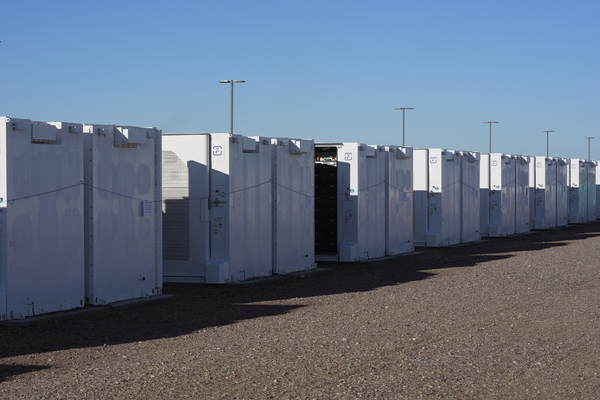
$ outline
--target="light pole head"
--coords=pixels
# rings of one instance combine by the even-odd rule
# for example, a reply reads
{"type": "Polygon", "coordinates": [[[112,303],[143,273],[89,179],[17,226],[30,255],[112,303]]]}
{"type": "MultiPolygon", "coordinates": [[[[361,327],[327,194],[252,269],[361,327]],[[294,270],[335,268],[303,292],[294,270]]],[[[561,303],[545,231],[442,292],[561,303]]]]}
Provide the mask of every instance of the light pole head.
{"type": "Polygon", "coordinates": [[[220,80],[219,83],[245,83],[245,81],[243,80],[220,80]]]}

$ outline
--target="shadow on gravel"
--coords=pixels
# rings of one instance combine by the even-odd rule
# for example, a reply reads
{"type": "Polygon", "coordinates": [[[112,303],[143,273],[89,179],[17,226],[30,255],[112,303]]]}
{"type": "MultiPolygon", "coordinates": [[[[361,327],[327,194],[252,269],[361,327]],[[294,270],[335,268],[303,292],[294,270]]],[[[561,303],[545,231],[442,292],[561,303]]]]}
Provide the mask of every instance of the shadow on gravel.
{"type": "MultiPolygon", "coordinates": [[[[478,264],[510,258],[523,251],[534,251],[555,246],[566,246],[568,241],[581,240],[600,235],[600,223],[585,225],[570,226],[560,230],[544,231],[518,237],[499,238],[465,246],[431,249],[427,249],[422,253],[385,259],[373,262],[345,263],[323,263],[319,265],[328,269],[324,272],[293,277],[285,276],[278,280],[260,281],[252,284],[219,286],[215,285],[165,284],[163,293],[180,295],[168,301],[146,304],[99,314],[84,314],[70,319],[54,320],[28,326],[0,326],[0,368],[4,368],[4,376],[12,374],[11,366],[1,365],[3,358],[22,355],[72,349],[145,341],[192,334],[203,330],[235,323],[239,321],[285,314],[306,306],[309,298],[345,293],[367,292],[382,287],[429,279],[436,275],[436,270],[451,268],[476,268],[478,264]],[[288,299],[285,304],[276,303],[288,299]]],[[[22,371],[27,372],[24,365],[22,371]]]]}
{"type": "Polygon", "coordinates": [[[28,373],[50,368],[50,367],[46,366],[30,365],[0,365],[0,383],[7,380],[14,376],[28,373]]]}

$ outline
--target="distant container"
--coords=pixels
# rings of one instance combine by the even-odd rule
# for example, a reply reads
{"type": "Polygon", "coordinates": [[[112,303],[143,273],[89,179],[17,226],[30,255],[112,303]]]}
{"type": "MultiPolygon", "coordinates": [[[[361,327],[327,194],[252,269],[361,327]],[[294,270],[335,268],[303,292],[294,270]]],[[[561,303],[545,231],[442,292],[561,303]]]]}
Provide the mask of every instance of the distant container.
{"type": "Polygon", "coordinates": [[[525,156],[492,153],[490,154],[482,154],[481,173],[481,188],[482,192],[481,203],[481,228],[483,236],[496,237],[529,232],[529,157],[525,156]]]}
{"type": "Polygon", "coordinates": [[[461,242],[461,166],[458,154],[452,150],[438,149],[414,149],[413,183],[415,211],[415,219],[414,242],[415,246],[428,246],[433,247],[453,245],[461,242]]]}
{"type": "Polygon", "coordinates": [[[596,168],[595,167],[596,174],[595,172],[596,192],[595,190],[596,198],[596,218],[600,220],[600,173],[598,173],[598,169],[599,162],[597,161],[592,161],[596,168]]]}
{"type": "Polygon", "coordinates": [[[345,261],[350,262],[377,258],[385,256],[385,180],[386,154],[383,146],[370,146],[359,143],[317,143],[315,150],[316,163],[315,170],[315,249],[317,261],[345,261]]]}
{"type": "Polygon", "coordinates": [[[386,146],[385,149],[387,154],[386,169],[386,255],[396,255],[406,253],[414,252],[414,232],[413,193],[412,177],[413,173],[413,151],[412,147],[386,146]]]}
{"type": "Polygon", "coordinates": [[[587,213],[588,217],[588,221],[592,221],[596,220],[598,215],[596,210],[597,208],[597,190],[596,183],[598,170],[595,161],[587,160],[588,171],[587,172],[588,180],[587,178],[588,192],[588,200],[587,204],[588,208],[587,213]]]}
{"type": "Polygon", "coordinates": [[[534,225],[535,229],[546,229],[553,228],[558,226],[557,219],[557,171],[558,159],[554,158],[548,158],[541,156],[535,156],[535,208],[534,225]]]}
{"type": "Polygon", "coordinates": [[[514,155],[515,161],[515,169],[516,175],[515,179],[516,183],[515,191],[516,199],[516,207],[515,216],[516,220],[515,227],[515,234],[529,233],[531,229],[530,218],[531,209],[530,204],[529,176],[530,172],[530,157],[523,155],[514,155]]]}
{"type": "Polygon", "coordinates": [[[596,198],[595,187],[595,164],[591,161],[579,159],[570,159],[569,176],[569,200],[568,204],[569,212],[569,223],[584,223],[596,220],[595,205],[596,198]]]}
{"type": "Polygon", "coordinates": [[[0,130],[0,255],[0,320],[15,319],[82,307],[85,299],[84,258],[83,134],[83,125],[72,123],[48,123],[1,117],[0,130]]]}
{"type": "Polygon", "coordinates": [[[489,159],[490,189],[489,216],[489,237],[495,237],[513,235],[516,231],[515,227],[516,221],[516,182],[515,178],[516,174],[516,161],[509,155],[497,153],[488,154],[489,159]]]}
{"type": "Polygon", "coordinates": [[[568,166],[567,159],[561,158],[549,158],[537,156],[535,159],[535,206],[534,229],[547,229],[565,226],[568,224],[568,166]]]}
{"type": "Polygon", "coordinates": [[[529,204],[529,226],[531,230],[535,229],[536,205],[537,202],[536,197],[536,166],[537,162],[535,156],[530,157],[529,170],[528,184],[529,204]]]}
{"type": "Polygon", "coordinates": [[[557,164],[557,227],[563,227],[568,225],[569,215],[568,209],[569,205],[569,187],[568,180],[570,164],[567,158],[557,158],[558,163],[557,164]]]}
{"type": "Polygon", "coordinates": [[[109,125],[84,125],[85,173],[85,256],[86,302],[93,305],[107,304],[123,300],[154,296],[160,294],[162,289],[162,217],[160,208],[161,198],[161,133],[160,129],[109,125]]]}

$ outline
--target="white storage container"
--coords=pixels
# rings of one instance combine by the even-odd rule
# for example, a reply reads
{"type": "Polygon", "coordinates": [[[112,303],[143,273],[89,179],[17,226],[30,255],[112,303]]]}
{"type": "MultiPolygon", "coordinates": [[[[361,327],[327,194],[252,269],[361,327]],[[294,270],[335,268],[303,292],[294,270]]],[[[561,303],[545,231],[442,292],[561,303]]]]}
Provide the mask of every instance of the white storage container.
{"type": "Polygon", "coordinates": [[[528,184],[529,204],[529,225],[530,229],[535,229],[536,205],[537,201],[536,196],[536,166],[537,162],[535,156],[530,157],[529,170],[528,184]]]}
{"type": "Polygon", "coordinates": [[[161,166],[161,133],[160,129],[109,125],[84,125],[85,181],[85,248],[86,300],[88,304],[107,304],[122,300],[146,297],[160,294],[162,289],[162,259],[161,166]]]}
{"type": "Polygon", "coordinates": [[[238,282],[254,278],[306,270],[315,268],[314,254],[314,144],[312,140],[281,138],[255,138],[225,134],[163,134],[163,195],[164,199],[163,236],[164,280],[172,282],[195,282],[218,283],[238,282]]]}
{"type": "Polygon", "coordinates": [[[516,174],[516,161],[512,156],[498,153],[492,153],[490,165],[491,184],[490,205],[490,219],[489,236],[495,237],[511,235],[515,234],[516,212],[516,182],[515,178],[516,174]]]}
{"type": "Polygon", "coordinates": [[[482,183],[487,180],[490,190],[489,199],[487,203],[482,196],[482,228],[488,231],[483,236],[495,237],[511,235],[528,232],[530,223],[529,174],[529,156],[509,155],[499,153],[482,154],[481,174],[488,173],[488,178],[482,177],[482,183]],[[487,213],[487,218],[483,213],[487,213]]]}
{"type": "Polygon", "coordinates": [[[588,187],[587,192],[588,196],[587,207],[587,222],[595,221],[597,217],[597,211],[596,213],[597,204],[597,200],[596,177],[597,173],[596,162],[587,159],[587,179],[586,183],[588,187]]]}
{"type": "Polygon", "coordinates": [[[595,178],[595,164],[588,160],[574,159],[570,159],[569,178],[569,223],[583,223],[597,220],[595,211],[596,205],[595,178]]]}
{"type": "Polygon", "coordinates": [[[556,185],[557,191],[557,197],[556,195],[557,203],[556,207],[557,215],[556,222],[558,227],[563,227],[568,225],[569,219],[569,186],[568,182],[569,168],[569,163],[567,158],[557,158],[557,175],[556,173],[557,181],[556,185]]]}
{"type": "Polygon", "coordinates": [[[569,171],[569,223],[582,223],[586,221],[587,205],[587,186],[585,183],[587,180],[587,168],[584,160],[578,159],[570,159],[569,162],[570,166],[569,171]]]}
{"type": "Polygon", "coordinates": [[[558,160],[554,158],[548,158],[541,156],[535,156],[535,208],[534,225],[535,229],[547,229],[557,227],[557,168],[558,160]]]}
{"type": "Polygon", "coordinates": [[[412,184],[413,164],[413,147],[386,146],[387,159],[386,174],[386,255],[397,255],[414,251],[413,238],[414,223],[413,206],[413,188],[412,184]]]}
{"type": "Polygon", "coordinates": [[[163,228],[162,232],[163,248],[163,278],[165,282],[189,282],[206,283],[206,264],[210,259],[210,217],[208,203],[210,195],[209,177],[210,153],[210,134],[164,134],[162,138],[162,164],[163,228]]]}
{"type": "Polygon", "coordinates": [[[531,209],[529,184],[530,178],[530,157],[522,155],[515,155],[515,169],[516,175],[515,179],[516,183],[515,188],[516,203],[515,218],[515,234],[527,233],[531,231],[530,216],[531,209]]]}
{"type": "Polygon", "coordinates": [[[566,159],[562,158],[548,158],[539,156],[535,158],[535,206],[534,229],[546,229],[565,226],[568,224],[568,171],[569,167],[566,159]]]}
{"type": "Polygon", "coordinates": [[[460,151],[456,153],[458,154],[460,165],[460,239],[461,243],[469,243],[481,240],[480,227],[480,200],[479,196],[480,192],[479,186],[480,180],[480,152],[460,151]]]}
{"type": "Polygon", "coordinates": [[[317,261],[324,260],[354,261],[378,258],[385,256],[385,149],[380,146],[370,146],[358,143],[316,143],[315,188],[316,209],[315,214],[315,248],[317,261]]]}
{"type": "Polygon", "coordinates": [[[490,199],[490,153],[485,153],[480,155],[480,231],[481,237],[489,237],[490,212],[491,210],[490,199]]]}
{"type": "Polygon", "coordinates": [[[0,320],[16,319],[84,306],[85,293],[84,278],[84,243],[83,130],[83,124],[34,122],[29,120],[1,117],[0,136],[0,320]]]}
{"type": "Polygon", "coordinates": [[[314,190],[315,148],[313,140],[307,140],[284,138],[272,138],[272,142],[273,220],[273,273],[280,274],[308,270],[316,268],[314,250],[314,240],[315,236],[314,225],[314,190]]]}
{"type": "Polygon", "coordinates": [[[270,139],[245,137],[240,135],[222,134],[211,134],[210,204],[210,260],[206,265],[206,283],[219,283],[238,282],[272,275],[273,256],[272,247],[273,240],[272,191],[272,167],[270,139]]]}
{"type": "Polygon", "coordinates": [[[445,246],[461,243],[461,174],[459,156],[453,151],[441,149],[414,149],[413,190],[415,210],[415,219],[414,242],[415,246],[445,246]]]}
{"type": "Polygon", "coordinates": [[[595,173],[595,178],[596,184],[595,182],[596,196],[596,218],[599,219],[600,217],[600,174],[597,169],[599,164],[599,162],[595,160],[596,161],[592,161],[596,168],[595,167],[596,175],[595,173]]]}

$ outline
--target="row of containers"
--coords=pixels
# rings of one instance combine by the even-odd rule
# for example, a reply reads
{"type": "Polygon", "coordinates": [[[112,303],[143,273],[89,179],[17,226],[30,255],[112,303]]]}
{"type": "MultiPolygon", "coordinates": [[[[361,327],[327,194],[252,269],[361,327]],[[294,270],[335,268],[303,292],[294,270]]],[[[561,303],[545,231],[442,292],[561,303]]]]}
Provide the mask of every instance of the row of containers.
{"type": "Polygon", "coordinates": [[[417,246],[437,247],[476,242],[483,238],[523,234],[535,229],[548,229],[596,220],[598,212],[596,161],[390,146],[373,146],[360,143],[318,143],[305,139],[253,137],[225,134],[164,134],[157,128],[65,123],[48,123],[2,117],[0,131],[0,321],[83,307],[100,305],[161,294],[163,282],[229,283],[314,269],[320,261],[352,262],[411,253],[417,246]]]}

